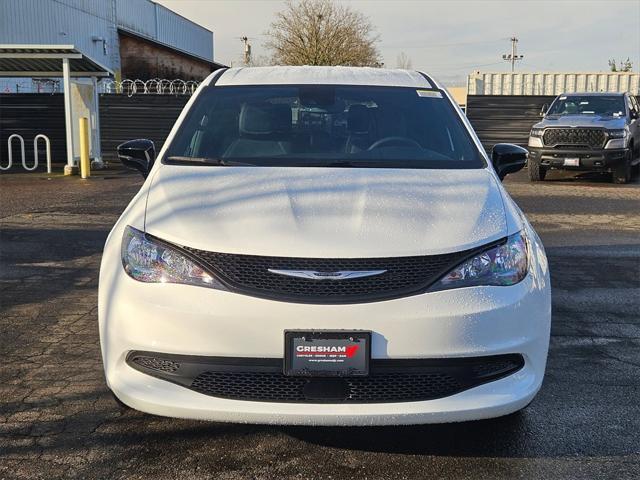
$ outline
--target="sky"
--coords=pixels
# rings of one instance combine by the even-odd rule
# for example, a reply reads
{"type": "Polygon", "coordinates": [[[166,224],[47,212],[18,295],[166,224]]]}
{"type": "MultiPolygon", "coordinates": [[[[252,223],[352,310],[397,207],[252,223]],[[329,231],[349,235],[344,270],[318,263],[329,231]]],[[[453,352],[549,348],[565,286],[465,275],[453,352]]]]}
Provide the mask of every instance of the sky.
{"type": "MultiPolygon", "coordinates": [[[[515,36],[519,39],[517,52],[525,56],[516,66],[516,71],[581,72],[608,71],[608,59],[624,60],[629,56],[635,72],[640,71],[640,0],[404,0],[337,0],[361,12],[369,18],[379,36],[378,47],[386,67],[396,68],[399,53],[403,52],[410,58],[413,68],[423,70],[450,86],[465,84],[467,75],[476,69],[487,72],[510,71],[510,64],[502,60],[502,54],[511,53],[510,37],[515,36]]],[[[254,57],[270,55],[263,45],[267,38],[265,34],[276,12],[283,9],[285,2],[280,0],[156,0],[157,2],[213,31],[215,60],[226,65],[240,65],[243,48],[240,36],[249,37],[254,57]]]]}

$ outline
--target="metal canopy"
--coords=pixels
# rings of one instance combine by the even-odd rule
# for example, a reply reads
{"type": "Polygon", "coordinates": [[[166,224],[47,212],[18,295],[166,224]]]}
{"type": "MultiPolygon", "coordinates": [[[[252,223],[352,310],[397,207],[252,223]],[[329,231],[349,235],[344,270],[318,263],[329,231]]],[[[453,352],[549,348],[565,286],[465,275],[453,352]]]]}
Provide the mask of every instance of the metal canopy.
{"type": "MultiPolygon", "coordinates": [[[[93,102],[96,112],[98,108],[97,77],[106,77],[114,75],[112,71],[81,52],[72,45],[0,44],[0,77],[63,77],[67,158],[67,167],[65,167],[65,173],[72,171],[75,166],[73,140],[71,85],[71,77],[87,77],[92,78],[94,95],[93,102]]],[[[95,125],[95,148],[99,156],[99,127],[95,125]]]]}
{"type": "Polygon", "coordinates": [[[0,44],[0,76],[15,77],[62,76],[62,65],[61,60],[67,60],[69,64],[69,75],[76,77],[106,77],[114,75],[112,71],[81,52],[72,45],[32,45],[0,44]]]}

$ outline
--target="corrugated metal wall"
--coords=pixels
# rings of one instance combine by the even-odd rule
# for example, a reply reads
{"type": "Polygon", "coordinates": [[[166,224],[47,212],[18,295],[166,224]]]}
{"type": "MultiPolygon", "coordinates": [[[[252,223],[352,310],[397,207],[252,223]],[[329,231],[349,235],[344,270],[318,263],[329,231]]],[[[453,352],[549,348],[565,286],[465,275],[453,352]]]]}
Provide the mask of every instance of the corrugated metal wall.
{"type": "Polygon", "coordinates": [[[115,28],[115,13],[111,7],[112,1],[71,0],[48,1],[38,0],[1,0],[0,5],[0,43],[7,44],[71,44],[95,60],[113,70],[119,69],[119,56],[117,32],[115,28]],[[99,36],[107,40],[107,54],[105,55],[102,43],[92,41],[92,36],[99,36]]]}
{"type": "MultiPolygon", "coordinates": [[[[65,124],[63,95],[59,94],[52,95],[48,94],[0,94],[0,163],[5,167],[8,161],[7,144],[8,137],[15,133],[22,135],[25,142],[27,165],[31,166],[33,159],[33,140],[35,136],[41,133],[49,137],[51,144],[53,162],[66,162],[65,124]]],[[[22,169],[19,142],[14,139],[13,164],[20,170],[22,169]]],[[[40,142],[39,159],[40,165],[46,165],[44,142],[40,142]]]]}
{"type": "Polygon", "coordinates": [[[119,43],[117,29],[121,28],[209,61],[213,61],[213,33],[162,6],[146,0],[0,0],[0,43],[15,44],[71,44],[93,59],[115,71],[120,69],[119,43]],[[102,42],[92,40],[93,36],[105,38],[108,50],[105,55],[102,42]]]}
{"type": "Polygon", "coordinates": [[[211,61],[213,60],[213,36],[210,31],[180,16],[158,4],[155,4],[158,24],[157,40],[161,42],[211,61]]]}
{"type": "MultiPolygon", "coordinates": [[[[184,106],[188,100],[189,96],[151,95],[129,96],[103,93],[100,97],[100,113],[101,143],[103,158],[112,161],[116,159],[116,146],[124,141],[137,138],[148,138],[154,141],[159,150],[184,106]]],[[[28,165],[32,165],[33,153],[33,138],[41,132],[48,136],[51,142],[53,162],[59,166],[66,163],[66,145],[63,94],[0,94],[0,162],[4,167],[7,163],[7,139],[12,134],[17,133],[24,136],[28,165]]],[[[22,171],[20,160],[19,143],[15,140],[14,153],[14,171],[22,171]]],[[[44,143],[40,142],[40,165],[45,165],[44,143]]]]}
{"type": "Polygon", "coordinates": [[[493,95],[467,95],[466,114],[473,126],[484,147],[489,151],[496,143],[512,143],[526,147],[528,140],[528,134],[532,125],[540,120],[540,111],[544,104],[550,104],[556,96],[515,96],[493,95]]]}
{"type": "Polygon", "coordinates": [[[147,0],[116,0],[117,22],[119,27],[137,34],[150,38],[155,38],[156,34],[156,28],[155,5],[147,0]]]}
{"type": "Polygon", "coordinates": [[[626,72],[614,73],[610,72],[578,73],[516,73],[508,72],[490,73],[476,72],[468,76],[468,95],[558,95],[562,93],[587,92],[629,92],[635,95],[640,95],[640,73],[626,72]]]}
{"type": "Polygon", "coordinates": [[[212,32],[160,5],[146,0],[116,0],[118,23],[118,27],[128,31],[173,47],[209,61],[213,61],[213,37],[212,32]]]}
{"type": "Polygon", "coordinates": [[[136,95],[129,97],[124,95],[102,94],[100,98],[100,113],[101,143],[103,158],[110,160],[116,160],[116,146],[124,141],[137,138],[148,138],[155,142],[157,151],[159,151],[178,116],[189,99],[187,96],[153,95],[136,95]]]}

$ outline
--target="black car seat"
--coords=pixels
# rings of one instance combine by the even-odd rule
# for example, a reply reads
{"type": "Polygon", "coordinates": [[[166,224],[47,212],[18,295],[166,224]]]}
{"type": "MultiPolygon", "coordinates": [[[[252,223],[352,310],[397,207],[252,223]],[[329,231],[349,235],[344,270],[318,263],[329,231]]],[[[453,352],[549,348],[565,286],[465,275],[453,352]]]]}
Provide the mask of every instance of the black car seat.
{"type": "Polygon", "coordinates": [[[345,153],[355,153],[367,149],[371,143],[370,133],[371,123],[371,115],[367,106],[360,104],[355,104],[350,106],[347,112],[347,126],[348,136],[345,145],[345,153]]]}

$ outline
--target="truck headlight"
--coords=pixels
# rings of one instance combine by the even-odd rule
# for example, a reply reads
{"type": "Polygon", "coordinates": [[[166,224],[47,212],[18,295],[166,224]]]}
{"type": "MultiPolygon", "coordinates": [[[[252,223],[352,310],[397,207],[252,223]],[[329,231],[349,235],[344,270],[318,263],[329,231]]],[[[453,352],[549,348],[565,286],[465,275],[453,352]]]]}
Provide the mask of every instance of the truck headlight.
{"type": "Polygon", "coordinates": [[[531,128],[528,144],[528,147],[543,148],[542,137],[544,133],[544,128],[531,128]]]}
{"type": "Polygon", "coordinates": [[[608,137],[613,139],[618,138],[625,138],[627,135],[627,131],[624,129],[618,129],[614,130],[608,130],[607,133],[608,137]]]}
{"type": "Polygon", "coordinates": [[[491,248],[465,261],[443,276],[434,286],[431,290],[440,290],[473,286],[508,286],[516,284],[523,280],[527,273],[528,267],[528,252],[527,241],[522,231],[509,237],[505,243],[491,248]]]}
{"type": "Polygon", "coordinates": [[[227,289],[216,279],[195,262],[176,249],[166,244],[157,241],[134,228],[127,226],[123,236],[121,251],[122,262],[125,272],[131,277],[139,281],[149,283],[172,283],[196,285],[225,290],[227,289]]]}
{"type": "Polygon", "coordinates": [[[616,129],[614,130],[607,130],[607,136],[609,139],[605,145],[605,149],[621,149],[626,148],[628,139],[629,133],[626,129],[616,129]]]}

